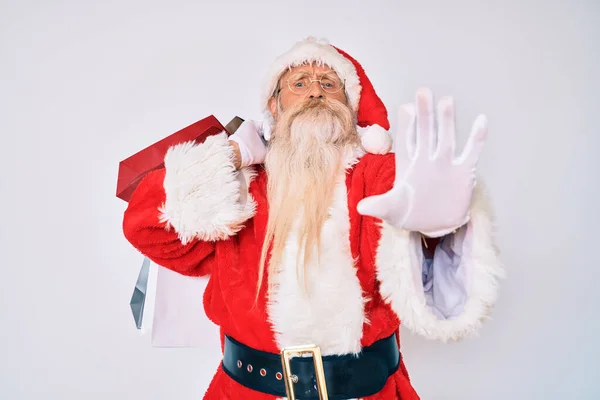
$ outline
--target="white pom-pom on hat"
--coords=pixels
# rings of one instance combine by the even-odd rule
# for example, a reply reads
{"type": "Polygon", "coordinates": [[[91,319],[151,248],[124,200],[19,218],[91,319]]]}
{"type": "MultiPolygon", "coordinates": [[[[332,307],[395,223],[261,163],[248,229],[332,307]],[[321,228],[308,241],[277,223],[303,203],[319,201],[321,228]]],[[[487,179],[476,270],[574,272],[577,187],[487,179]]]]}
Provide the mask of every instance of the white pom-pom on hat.
{"type": "Polygon", "coordinates": [[[358,132],[360,137],[363,148],[368,152],[374,154],[386,154],[391,151],[392,145],[392,139],[389,133],[382,127],[378,125],[372,125],[365,128],[358,128],[358,132]]]}

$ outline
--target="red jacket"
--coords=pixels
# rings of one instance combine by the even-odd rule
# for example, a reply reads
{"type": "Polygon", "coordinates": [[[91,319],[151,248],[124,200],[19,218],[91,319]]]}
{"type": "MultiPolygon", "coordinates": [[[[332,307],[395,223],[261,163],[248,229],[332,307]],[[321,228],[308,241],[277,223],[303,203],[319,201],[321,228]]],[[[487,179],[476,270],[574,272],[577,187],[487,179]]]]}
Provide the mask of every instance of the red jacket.
{"type": "MultiPolygon", "coordinates": [[[[266,191],[267,177],[263,168],[256,166],[237,173],[231,162],[231,150],[224,135],[218,135],[199,145],[185,144],[171,148],[165,159],[165,168],[151,173],[140,183],[125,212],[123,225],[126,238],[141,252],[158,264],[187,276],[210,276],[203,302],[207,317],[220,327],[222,342],[224,333],[255,349],[276,353],[285,346],[317,343],[324,355],[350,353],[399,331],[400,318],[409,320],[409,327],[432,338],[447,340],[462,337],[476,330],[485,312],[480,304],[490,299],[480,297],[469,300],[479,307],[465,307],[465,315],[458,318],[458,322],[439,320],[429,312],[419,284],[422,259],[420,239],[412,233],[393,228],[379,220],[359,215],[355,207],[362,198],[388,191],[392,187],[395,173],[393,154],[382,156],[368,154],[351,161],[336,187],[331,214],[323,229],[322,267],[313,269],[311,297],[304,296],[295,277],[295,240],[290,240],[285,252],[282,271],[275,277],[279,288],[268,300],[266,295],[267,279],[265,275],[257,308],[252,308],[258,277],[258,264],[268,217],[266,191]]],[[[204,399],[272,399],[276,397],[251,391],[230,379],[219,365],[204,399]]],[[[390,378],[382,392],[367,399],[418,399],[402,362],[400,369],[390,378]]],[[[472,222],[478,224],[476,211],[472,222]]]]}

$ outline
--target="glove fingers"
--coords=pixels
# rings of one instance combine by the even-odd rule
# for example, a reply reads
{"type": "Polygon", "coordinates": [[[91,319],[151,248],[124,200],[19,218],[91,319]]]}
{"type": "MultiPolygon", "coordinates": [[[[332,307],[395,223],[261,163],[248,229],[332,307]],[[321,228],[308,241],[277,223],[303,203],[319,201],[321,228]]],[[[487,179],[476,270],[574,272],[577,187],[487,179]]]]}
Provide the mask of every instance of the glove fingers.
{"type": "Polygon", "coordinates": [[[362,215],[371,216],[384,220],[392,225],[400,227],[410,210],[410,204],[408,191],[396,188],[386,193],[365,198],[358,203],[357,208],[358,212],[362,215]]]}
{"type": "Polygon", "coordinates": [[[235,133],[229,137],[229,140],[237,142],[239,147],[242,158],[242,165],[243,167],[254,164],[259,164],[263,162],[265,158],[267,149],[263,136],[264,134],[264,124],[250,120],[247,120],[243,122],[235,133]]]}
{"type": "Polygon", "coordinates": [[[419,157],[423,156],[428,157],[433,153],[432,149],[435,147],[437,138],[435,136],[434,116],[433,107],[433,95],[430,89],[421,89],[417,91],[416,102],[417,106],[416,115],[417,130],[416,135],[416,152],[419,157]]]}
{"type": "Polygon", "coordinates": [[[385,199],[385,195],[378,195],[374,196],[368,197],[358,202],[357,209],[360,215],[370,216],[382,219],[386,219],[387,213],[387,202],[385,199]]]}
{"type": "Polygon", "coordinates": [[[456,140],[455,121],[455,112],[453,100],[449,97],[444,97],[439,102],[437,111],[438,119],[437,119],[439,127],[438,132],[438,142],[436,151],[433,158],[442,157],[451,160],[454,156],[456,140]]]}
{"type": "Polygon", "coordinates": [[[476,119],[473,125],[472,130],[461,156],[455,161],[455,164],[464,164],[471,167],[475,167],[478,161],[486,139],[488,129],[487,128],[487,118],[483,115],[479,115],[476,119]]]}
{"type": "Polygon", "coordinates": [[[416,119],[415,114],[415,108],[413,104],[404,104],[398,109],[397,128],[395,139],[395,154],[398,159],[407,160],[414,158],[415,154],[415,123],[416,119]]]}

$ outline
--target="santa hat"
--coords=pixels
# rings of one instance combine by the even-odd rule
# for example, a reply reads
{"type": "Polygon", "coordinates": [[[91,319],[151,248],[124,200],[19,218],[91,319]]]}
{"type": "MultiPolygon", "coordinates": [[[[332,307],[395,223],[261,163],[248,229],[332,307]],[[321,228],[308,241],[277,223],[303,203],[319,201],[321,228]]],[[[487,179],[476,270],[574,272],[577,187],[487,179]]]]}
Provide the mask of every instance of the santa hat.
{"type": "MultiPolygon", "coordinates": [[[[287,52],[279,56],[273,64],[268,74],[262,97],[264,102],[263,106],[268,118],[270,117],[268,102],[273,95],[277,87],[279,79],[284,72],[290,68],[310,63],[327,66],[334,70],[345,83],[345,88],[349,102],[357,117],[357,125],[362,144],[366,151],[376,154],[385,154],[391,150],[392,140],[388,132],[390,128],[387,111],[383,103],[376,93],[362,66],[353,58],[343,51],[331,45],[325,39],[318,40],[311,37],[297,43],[287,52]]],[[[265,131],[265,138],[269,140],[270,132],[265,131]]]]}

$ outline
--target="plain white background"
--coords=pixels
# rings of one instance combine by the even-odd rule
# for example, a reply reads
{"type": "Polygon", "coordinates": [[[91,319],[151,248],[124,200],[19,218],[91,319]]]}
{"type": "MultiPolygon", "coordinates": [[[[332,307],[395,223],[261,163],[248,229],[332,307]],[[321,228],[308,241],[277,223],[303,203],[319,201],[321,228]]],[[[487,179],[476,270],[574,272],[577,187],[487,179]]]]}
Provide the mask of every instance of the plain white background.
{"type": "Polygon", "coordinates": [[[455,96],[462,144],[477,113],[487,113],[491,130],[480,166],[494,198],[498,220],[498,240],[510,277],[503,283],[494,317],[477,339],[446,345],[429,342],[404,331],[402,347],[414,384],[423,399],[600,399],[600,357],[597,284],[600,280],[598,248],[598,150],[600,7],[599,1],[369,1],[254,1],[44,1],[0,1],[0,203],[1,207],[0,348],[0,399],[200,399],[219,361],[217,329],[207,320],[205,347],[192,349],[155,349],[135,330],[128,303],[142,257],[121,236],[121,217],[126,204],[114,196],[119,161],[159,139],[212,113],[224,123],[235,115],[260,119],[259,92],[266,69],[275,56],[308,35],[325,37],[361,61],[392,116],[399,105],[412,100],[416,88],[429,85],[437,96],[449,94],[455,96]]]}

